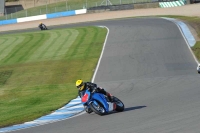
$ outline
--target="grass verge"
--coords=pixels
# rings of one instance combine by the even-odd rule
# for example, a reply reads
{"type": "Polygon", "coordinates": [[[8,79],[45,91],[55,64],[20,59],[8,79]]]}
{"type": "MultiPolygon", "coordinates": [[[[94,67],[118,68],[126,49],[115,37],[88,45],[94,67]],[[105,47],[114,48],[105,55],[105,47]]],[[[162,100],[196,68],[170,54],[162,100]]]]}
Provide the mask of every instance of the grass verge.
{"type": "Polygon", "coordinates": [[[0,127],[3,127],[32,120],[44,115],[48,114],[64,105],[77,96],[77,90],[74,85],[76,80],[80,78],[86,81],[90,81],[99,58],[102,48],[107,31],[105,28],[95,27],[78,27],[80,28],[34,32],[30,33],[6,35],[0,37],[0,108],[0,127]]]}

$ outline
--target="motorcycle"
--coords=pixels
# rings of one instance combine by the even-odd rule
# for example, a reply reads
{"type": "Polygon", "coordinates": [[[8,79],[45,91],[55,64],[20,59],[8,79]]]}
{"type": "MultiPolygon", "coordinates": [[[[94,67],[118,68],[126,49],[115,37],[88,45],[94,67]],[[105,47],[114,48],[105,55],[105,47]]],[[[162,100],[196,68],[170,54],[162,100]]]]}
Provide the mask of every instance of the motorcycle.
{"type": "Polygon", "coordinates": [[[38,27],[42,30],[48,30],[45,24],[40,24],[38,27]]]}
{"type": "Polygon", "coordinates": [[[87,106],[89,108],[94,112],[99,115],[105,115],[113,111],[122,112],[124,109],[124,105],[122,101],[116,97],[114,96],[112,96],[112,101],[108,101],[110,100],[104,95],[100,93],[96,93],[95,91],[91,92],[88,90],[87,89],[84,95],[81,99],[83,105],[87,106]]]}
{"type": "Polygon", "coordinates": [[[200,74],[200,64],[198,64],[197,69],[198,74],[200,74]]]}

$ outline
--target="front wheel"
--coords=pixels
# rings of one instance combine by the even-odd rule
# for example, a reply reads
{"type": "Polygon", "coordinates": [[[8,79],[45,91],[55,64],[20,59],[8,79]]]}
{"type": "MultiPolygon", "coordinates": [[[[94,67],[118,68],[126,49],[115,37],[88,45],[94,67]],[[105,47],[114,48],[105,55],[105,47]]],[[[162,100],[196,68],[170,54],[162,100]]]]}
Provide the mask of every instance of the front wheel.
{"type": "Polygon", "coordinates": [[[94,101],[90,103],[90,107],[92,110],[94,112],[99,115],[101,115],[101,116],[106,114],[106,112],[102,104],[98,102],[94,101]]]}
{"type": "Polygon", "coordinates": [[[116,97],[113,96],[113,103],[117,104],[116,105],[116,109],[115,110],[119,112],[120,112],[124,111],[124,105],[122,101],[116,97]]]}

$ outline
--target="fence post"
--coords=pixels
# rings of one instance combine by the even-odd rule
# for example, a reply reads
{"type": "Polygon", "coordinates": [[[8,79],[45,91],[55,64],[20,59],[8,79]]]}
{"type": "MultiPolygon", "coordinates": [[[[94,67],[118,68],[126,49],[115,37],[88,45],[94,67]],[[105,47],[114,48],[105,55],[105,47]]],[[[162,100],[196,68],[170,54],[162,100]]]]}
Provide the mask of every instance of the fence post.
{"type": "Polygon", "coordinates": [[[46,15],[47,13],[47,0],[46,2],[46,15]]]}
{"type": "Polygon", "coordinates": [[[6,19],[7,21],[7,12],[5,7],[5,11],[6,19]]]}
{"type": "Polygon", "coordinates": [[[67,4],[67,0],[66,1],[66,9],[68,12],[67,4]]]}
{"type": "Polygon", "coordinates": [[[6,16],[6,21],[7,19],[7,17],[6,8],[4,8],[4,16],[6,16]]]}

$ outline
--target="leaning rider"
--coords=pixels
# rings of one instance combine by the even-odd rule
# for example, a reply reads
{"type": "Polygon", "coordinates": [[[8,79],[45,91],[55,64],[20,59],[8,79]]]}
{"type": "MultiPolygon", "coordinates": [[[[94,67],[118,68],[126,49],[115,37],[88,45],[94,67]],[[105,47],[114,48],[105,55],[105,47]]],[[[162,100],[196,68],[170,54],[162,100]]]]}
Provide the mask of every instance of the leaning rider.
{"type": "Polygon", "coordinates": [[[41,22],[40,23],[38,27],[42,30],[46,28],[46,25],[41,22]]]}
{"type": "Polygon", "coordinates": [[[198,64],[197,69],[198,73],[200,73],[200,64],[198,64]]]}
{"type": "MultiPolygon", "coordinates": [[[[91,92],[95,89],[97,90],[94,90],[98,93],[101,93],[107,96],[110,102],[111,100],[112,102],[112,97],[110,93],[106,92],[103,88],[99,87],[97,87],[97,84],[90,82],[83,82],[81,79],[76,81],[76,86],[79,90],[78,91],[79,96],[82,97],[85,93],[86,89],[87,89],[91,92]]],[[[87,113],[91,113],[92,112],[90,108],[89,110],[85,105],[84,107],[87,113]]]]}

